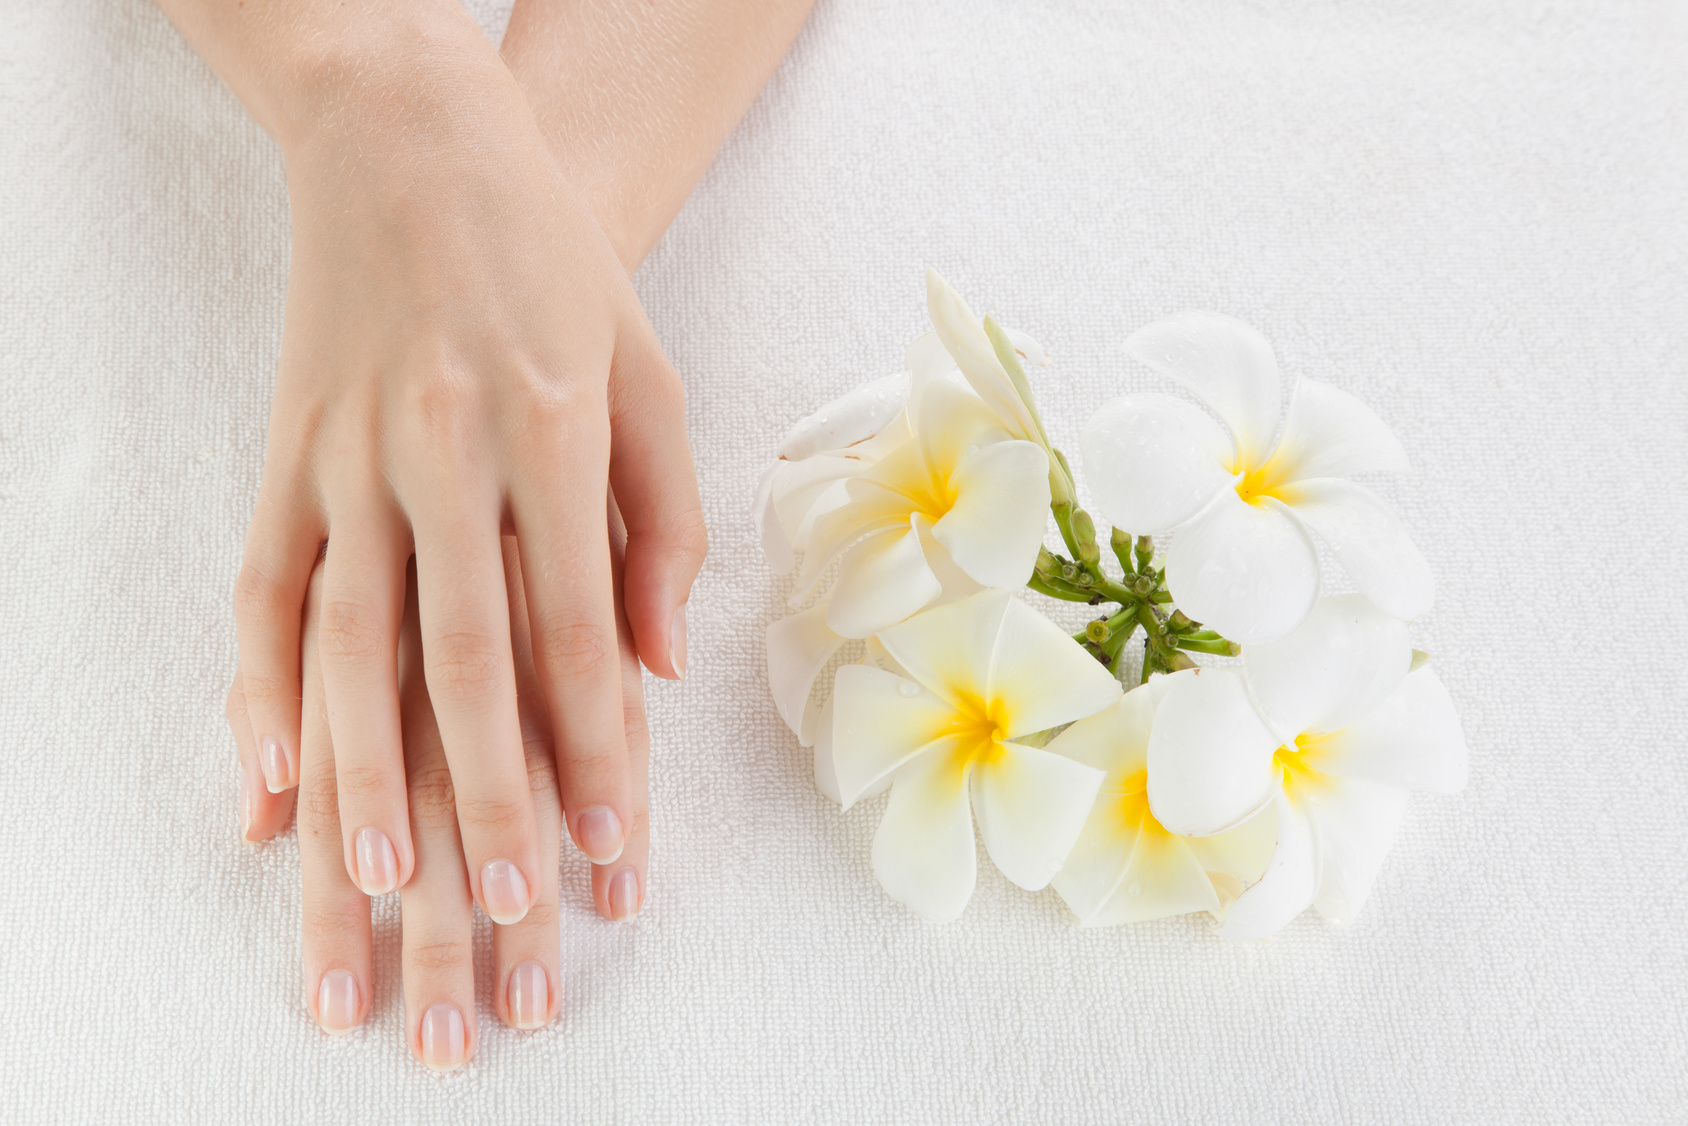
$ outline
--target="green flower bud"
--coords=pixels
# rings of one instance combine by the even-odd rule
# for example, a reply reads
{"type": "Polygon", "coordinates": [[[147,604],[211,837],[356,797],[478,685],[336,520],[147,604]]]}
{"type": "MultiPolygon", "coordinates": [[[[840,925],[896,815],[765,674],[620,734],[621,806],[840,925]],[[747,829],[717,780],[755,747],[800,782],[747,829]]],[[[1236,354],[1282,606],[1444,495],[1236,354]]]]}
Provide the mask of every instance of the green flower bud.
{"type": "Polygon", "coordinates": [[[1196,624],[1180,610],[1175,610],[1168,621],[1169,628],[1177,632],[1183,632],[1188,630],[1196,624]]]}
{"type": "Polygon", "coordinates": [[[1095,538],[1096,531],[1093,519],[1086,510],[1074,508],[1071,518],[1071,525],[1077,545],[1079,558],[1085,565],[1094,565],[1100,560],[1100,553],[1095,538]]]}
{"type": "Polygon", "coordinates": [[[1147,567],[1152,560],[1154,549],[1152,538],[1146,535],[1139,538],[1135,547],[1135,555],[1139,563],[1139,569],[1147,567]]]}

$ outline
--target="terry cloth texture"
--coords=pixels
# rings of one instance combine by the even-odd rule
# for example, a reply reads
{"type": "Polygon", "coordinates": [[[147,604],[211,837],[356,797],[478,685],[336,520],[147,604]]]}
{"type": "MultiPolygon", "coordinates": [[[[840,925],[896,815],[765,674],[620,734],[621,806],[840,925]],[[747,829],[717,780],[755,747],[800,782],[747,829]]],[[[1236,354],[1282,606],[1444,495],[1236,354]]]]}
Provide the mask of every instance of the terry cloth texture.
{"type": "MultiPolygon", "coordinates": [[[[510,1032],[495,1021],[482,968],[477,1059],[444,1079],[414,1063],[403,1044],[396,896],[376,905],[379,985],[368,1027],[341,1041],[318,1032],[301,1003],[297,843],[236,840],[236,758],[220,712],[236,658],[229,597],[258,483],[282,320],[290,228],[279,152],[157,11],[141,0],[7,0],[0,12],[0,852],[0,1119],[8,1123],[1025,1122],[1680,1122],[1688,1111],[1688,693],[1688,190],[1688,36],[1680,3],[1524,2],[825,0],[636,283],[683,378],[713,551],[691,601],[691,676],[682,686],[652,680],[654,852],[648,908],[635,926],[594,916],[575,854],[563,874],[564,1015],[543,1032],[510,1032]],[[861,380],[894,370],[921,330],[926,266],[1058,357],[1035,377],[1056,440],[1070,450],[1093,406],[1120,392],[1171,388],[1121,354],[1128,331],[1180,308],[1216,308],[1262,327],[1284,368],[1356,392],[1402,436],[1416,471],[1382,484],[1435,566],[1440,598],[1413,630],[1456,698],[1472,751],[1471,785],[1457,798],[1416,797],[1368,905],[1346,930],[1306,915],[1268,944],[1224,945],[1201,917],[1081,933],[1055,893],[1024,894],[983,863],[973,904],[956,924],[928,926],[882,894],[868,863],[882,798],[842,814],[812,787],[809,759],[779,721],[764,684],[762,632],[783,605],[746,519],[758,474],[790,422],[861,380]]],[[[477,12],[495,36],[506,12],[477,12]]]]}

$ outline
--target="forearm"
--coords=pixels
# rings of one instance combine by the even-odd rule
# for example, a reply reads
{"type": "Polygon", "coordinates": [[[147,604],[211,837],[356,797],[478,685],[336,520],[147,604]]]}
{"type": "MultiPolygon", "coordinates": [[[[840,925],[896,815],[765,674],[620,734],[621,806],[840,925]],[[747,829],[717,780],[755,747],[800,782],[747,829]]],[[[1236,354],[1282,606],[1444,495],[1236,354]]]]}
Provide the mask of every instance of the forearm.
{"type": "Polygon", "coordinates": [[[425,142],[429,125],[459,118],[461,106],[498,99],[500,85],[516,90],[506,68],[456,0],[155,0],[170,19],[291,158],[323,135],[358,130],[366,136],[386,132],[425,142]]]}
{"type": "Polygon", "coordinates": [[[600,223],[629,269],[637,265],[660,238],[720,146],[776,68],[815,0],[516,0],[502,50],[558,160],[594,208],[600,223]]]}

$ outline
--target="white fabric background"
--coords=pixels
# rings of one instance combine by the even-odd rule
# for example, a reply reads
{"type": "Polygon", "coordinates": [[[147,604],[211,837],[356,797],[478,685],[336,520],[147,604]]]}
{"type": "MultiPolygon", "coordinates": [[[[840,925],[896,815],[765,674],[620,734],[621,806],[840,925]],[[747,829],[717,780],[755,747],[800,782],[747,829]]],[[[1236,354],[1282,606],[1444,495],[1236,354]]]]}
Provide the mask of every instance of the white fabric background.
{"type": "Polygon", "coordinates": [[[1688,1117],[1688,912],[1684,908],[1688,509],[1688,35],[1679,3],[1201,0],[1185,3],[826,0],[637,282],[685,380],[713,551],[691,604],[692,676],[682,687],[647,681],[654,725],[655,851],[648,908],[635,927],[591,915],[576,864],[564,874],[565,1015],[537,1034],[505,1031],[482,1005],[478,1059],[439,1079],[407,1057],[396,980],[396,905],[378,906],[378,995],[368,1028],[342,1041],[318,1033],[300,1001],[296,844],[236,841],[234,754],[219,711],[235,658],[228,596],[258,479],[281,320],[289,224],[277,150],[144,0],[4,0],[0,28],[0,884],[0,1119],[9,1122],[1022,1121],[1660,1122],[1688,1117]],[[1385,485],[1436,566],[1440,601],[1413,636],[1437,656],[1472,745],[1472,784],[1459,798],[1417,798],[1368,907],[1345,931],[1305,917],[1268,944],[1225,946],[1196,918],[1081,934],[1054,893],[1023,894],[985,865],[971,909],[953,926],[924,925],[879,892],[867,860],[880,801],[842,816],[822,798],[763,686],[761,632],[781,603],[745,519],[758,470],[789,422],[864,377],[892,370],[921,325],[926,265],[1059,355],[1040,380],[1045,413],[1069,450],[1092,403],[1157,382],[1118,351],[1129,329],[1185,306],[1226,310],[1264,328],[1285,367],[1356,391],[1398,430],[1417,464],[1413,477],[1385,485]]]}

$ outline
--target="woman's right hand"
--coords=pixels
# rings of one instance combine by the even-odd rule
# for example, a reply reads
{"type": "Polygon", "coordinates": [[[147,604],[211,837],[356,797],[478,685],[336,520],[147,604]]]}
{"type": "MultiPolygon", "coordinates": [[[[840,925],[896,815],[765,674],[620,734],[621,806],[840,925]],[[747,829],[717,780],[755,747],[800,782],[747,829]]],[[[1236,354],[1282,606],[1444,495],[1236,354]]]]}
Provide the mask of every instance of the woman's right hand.
{"type": "Polygon", "coordinates": [[[308,126],[282,130],[292,206],[293,254],[281,358],[262,484],[236,592],[245,715],[265,793],[249,782],[254,821],[275,820],[273,797],[301,779],[301,625],[306,589],[325,541],[317,642],[334,765],[343,868],[370,895],[406,885],[422,860],[411,832],[398,667],[407,560],[414,554],[426,686],[451,776],[470,889],[489,917],[514,925],[541,899],[550,862],[523,752],[509,594],[500,555],[500,533],[515,534],[527,583],[523,623],[532,635],[537,691],[551,720],[564,818],[573,841],[599,867],[618,861],[644,798],[622,727],[625,680],[619,649],[604,501],[612,484],[629,530],[625,606],[637,655],[659,676],[684,672],[685,601],[706,547],[678,379],[654,337],[610,240],[553,160],[516,83],[470,24],[479,46],[431,42],[375,76],[323,67],[308,126]]]}
{"type": "MultiPolygon", "coordinates": [[[[415,584],[410,583],[399,648],[399,682],[410,817],[416,851],[414,876],[401,889],[403,990],[407,1042],[418,1059],[431,1067],[448,1071],[474,1055],[476,1022],[470,882],[459,831],[456,787],[425,681],[423,643],[415,584]]],[[[310,1013],[327,1032],[343,1033],[364,1021],[374,995],[370,900],[350,877],[342,861],[336,751],[328,720],[323,672],[314,628],[323,604],[325,577],[320,570],[309,584],[305,610],[303,753],[298,809],[302,878],[303,983],[310,1013]]],[[[554,766],[551,726],[541,699],[527,630],[522,575],[516,543],[503,540],[502,564],[509,605],[526,776],[542,841],[534,903],[520,923],[494,928],[494,1010],[512,1028],[536,1028],[550,1022],[559,1012],[558,857],[562,818],[554,766]]],[[[643,798],[648,745],[637,658],[626,640],[617,647],[625,694],[621,701],[637,798],[626,848],[615,868],[594,868],[593,895],[600,914],[625,921],[640,909],[648,850],[648,812],[643,798]]],[[[250,839],[264,839],[286,826],[286,801],[277,801],[267,810],[271,819],[242,825],[250,839]]],[[[231,697],[231,720],[240,718],[239,677],[231,697]]]]}

